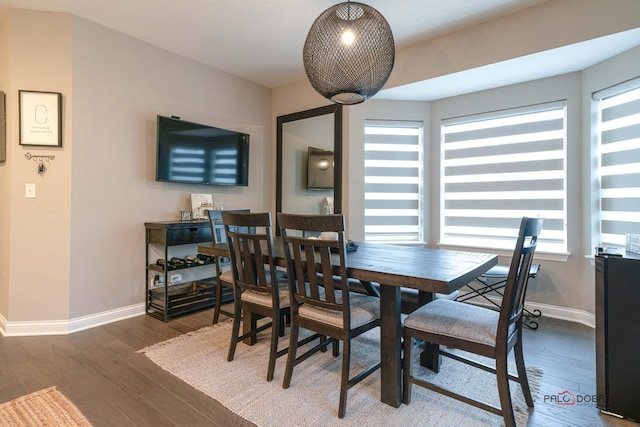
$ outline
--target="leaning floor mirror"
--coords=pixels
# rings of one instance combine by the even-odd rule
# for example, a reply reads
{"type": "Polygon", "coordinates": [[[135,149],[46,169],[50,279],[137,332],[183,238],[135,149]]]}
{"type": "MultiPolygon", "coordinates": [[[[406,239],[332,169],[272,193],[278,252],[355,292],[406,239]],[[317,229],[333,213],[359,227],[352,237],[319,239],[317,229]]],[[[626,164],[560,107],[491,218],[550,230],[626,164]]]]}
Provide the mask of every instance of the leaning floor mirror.
{"type": "Polygon", "coordinates": [[[342,106],[336,104],[277,117],[277,169],[276,192],[276,212],[307,214],[341,213],[342,183],[342,106]]]}

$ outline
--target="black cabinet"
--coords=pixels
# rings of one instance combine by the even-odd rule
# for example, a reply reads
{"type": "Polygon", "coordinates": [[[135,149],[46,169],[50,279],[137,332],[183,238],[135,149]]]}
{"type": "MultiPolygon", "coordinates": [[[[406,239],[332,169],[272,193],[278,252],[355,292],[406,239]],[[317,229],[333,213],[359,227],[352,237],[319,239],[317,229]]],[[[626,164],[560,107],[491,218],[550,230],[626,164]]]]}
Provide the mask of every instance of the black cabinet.
{"type": "Polygon", "coordinates": [[[158,222],[145,222],[146,236],[146,276],[145,280],[146,313],[166,322],[175,316],[200,309],[214,306],[216,298],[216,285],[217,273],[215,259],[197,253],[197,244],[211,242],[212,238],[211,228],[208,221],[160,221],[158,222]],[[169,263],[174,257],[186,262],[178,264],[169,263]],[[197,259],[189,262],[190,257],[197,259]]]}
{"type": "Polygon", "coordinates": [[[617,257],[604,255],[596,257],[596,375],[598,401],[597,407],[604,411],[637,421],[640,420],[640,258],[631,256],[617,257]]]}

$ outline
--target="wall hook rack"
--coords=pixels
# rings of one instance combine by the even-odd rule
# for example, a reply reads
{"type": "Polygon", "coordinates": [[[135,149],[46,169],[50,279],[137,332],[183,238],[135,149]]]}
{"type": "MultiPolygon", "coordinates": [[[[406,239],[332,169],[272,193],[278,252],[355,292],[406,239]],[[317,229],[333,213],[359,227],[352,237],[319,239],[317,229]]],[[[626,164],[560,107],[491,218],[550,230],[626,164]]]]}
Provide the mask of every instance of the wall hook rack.
{"type": "Polygon", "coordinates": [[[37,163],[37,170],[38,174],[43,174],[46,170],[45,163],[49,163],[56,158],[54,155],[33,155],[28,152],[24,155],[27,160],[32,160],[37,163]]]}

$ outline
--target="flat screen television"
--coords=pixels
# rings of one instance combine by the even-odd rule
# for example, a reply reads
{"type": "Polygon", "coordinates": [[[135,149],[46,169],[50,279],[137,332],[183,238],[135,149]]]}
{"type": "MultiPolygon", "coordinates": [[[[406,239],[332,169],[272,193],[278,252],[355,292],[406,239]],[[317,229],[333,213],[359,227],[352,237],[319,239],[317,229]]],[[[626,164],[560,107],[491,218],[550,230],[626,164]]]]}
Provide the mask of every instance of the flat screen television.
{"type": "Polygon", "coordinates": [[[248,186],[249,148],[249,135],[244,133],[181,120],[175,117],[157,116],[157,146],[156,181],[227,186],[248,186]]]}
{"type": "Polygon", "coordinates": [[[314,147],[308,147],[307,178],[307,190],[324,190],[333,189],[334,185],[334,162],[333,151],[314,147]]]}

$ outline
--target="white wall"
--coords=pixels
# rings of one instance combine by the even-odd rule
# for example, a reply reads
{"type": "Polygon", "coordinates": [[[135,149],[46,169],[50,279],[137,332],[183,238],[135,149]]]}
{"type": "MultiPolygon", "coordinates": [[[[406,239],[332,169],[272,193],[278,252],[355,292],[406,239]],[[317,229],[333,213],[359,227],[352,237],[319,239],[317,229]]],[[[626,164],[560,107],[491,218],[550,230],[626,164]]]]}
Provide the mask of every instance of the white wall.
{"type": "MultiPolygon", "coordinates": [[[[585,95],[583,99],[583,143],[585,148],[582,161],[584,165],[592,164],[594,160],[586,148],[597,144],[597,134],[590,124],[589,117],[594,117],[595,111],[592,111],[592,99],[590,94],[634,78],[640,77],[640,46],[626,52],[594,66],[584,71],[582,77],[583,91],[585,95]]],[[[583,171],[583,180],[584,184],[583,191],[583,209],[585,213],[584,224],[584,235],[583,239],[585,246],[583,250],[585,254],[592,254],[595,247],[600,245],[599,241],[594,240],[592,234],[597,228],[597,220],[590,215],[591,207],[597,205],[596,190],[599,184],[597,178],[591,174],[593,168],[585,167],[583,171]]]]}
{"type": "MultiPolygon", "coordinates": [[[[391,101],[370,101],[351,108],[349,161],[350,192],[353,196],[349,201],[350,237],[361,240],[363,234],[363,199],[355,195],[362,195],[364,120],[376,118],[418,120],[421,113],[426,118],[425,135],[426,198],[425,219],[427,223],[426,234],[430,246],[437,246],[440,232],[439,198],[440,194],[440,124],[443,119],[508,108],[567,99],[567,227],[569,256],[565,258],[538,252],[536,261],[542,264],[541,272],[535,280],[530,281],[527,300],[548,315],[564,317],[591,324],[595,310],[594,289],[594,269],[590,259],[596,242],[591,242],[591,208],[595,202],[592,190],[591,163],[591,93],[609,86],[639,76],[640,48],[635,48],[583,71],[426,103],[391,101]]],[[[501,263],[508,264],[509,256],[501,256],[501,263]]]]}
{"type": "MultiPolygon", "coordinates": [[[[527,297],[529,301],[588,311],[592,312],[593,308],[585,304],[584,296],[589,264],[583,255],[582,232],[581,160],[582,148],[581,106],[582,102],[581,72],[559,76],[436,101],[432,103],[431,128],[431,161],[432,169],[430,184],[434,199],[431,213],[430,244],[437,244],[440,233],[439,215],[440,175],[440,124],[443,119],[561,100],[567,100],[567,220],[568,252],[571,254],[566,261],[537,251],[536,261],[542,264],[541,272],[535,280],[530,281],[527,297]]],[[[500,260],[502,264],[508,264],[509,259],[505,257],[500,260]]]]}
{"type": "MultiPolygon", "coordinates": [[[[350,194],[355,195],[349,200],[350,238],[360,239],[364,236],[363,227],[364,210],[362,197],[354,196],[363,194],[363,147],[364,139],[363,128],[365,119],[391,119],[420,120],[425,123],[425,205],[424,209],[425,235],[430,246],[437,247],[439,243],[440,223],[440,124],[443,119],[508,108],[566,99],[568,104],[568,177],[567,181],[568,205],[568,218],[567,227],[570,256],[565,260],[539,253],[537,260],[543,267],[537,279],[531,281],[528,296],[528,301],[593,313],[592,289],[593,271],[583,252],[582,185],[582,84],[581,72],[550,78],[431,102],[371,101],[351,108],[349,157],[350,194]]],[[[502,256],[500,262],[508,264],[508,256],[502,256]]]]}
{"type": "MultiPolygon", "coordinates": [[[[543,100],[568,98],[570,107],[569,111],[568,180],[569,206],[567,223],[571,256],[566,261],[542,260],[543,266],[540,276],[530,284],[528,299],[542,309],[545,315],[563,317],[594,325],[593,268],[585,257],[592,245],[588,240],[590,219],[582,214],[589,208],[590,189],[583,165],[588,165],[588,154],[584,144],[590,145],[587,121],[589,117],[584,106],[591,91],[638,72],[639,55],[635,48],[626,55],[622,55],[584,72],[551,78],[434,102],[423,107],[431,128],[426,143],[431,151],[428,161],[427,212],[427,234],[430,245],[436,245],[439,233],[438,141],[439,118],[451,113],[455,115],[525,104],[543,100]]],[[[553,0],[513,14],[463,30],[441,36],[396,52],[396,64],[386,88],[413,83],[615,33],[639,27],[640,3],[633,0],[553,0]]],[[[349,238],[358,239],[363,235],[363,218],[362,183],[363,169],[362,130],[365,118],[382,118],[400,108],[401,103],[385,107],[386,101],[371,100],[359,105],[345,108],[346,132],[343,210],[347,215],[349,238]],[[373,117],[374,111],[382,112],[382,117],[373,117]]],[[[301,83],[276,89],[274,100],[274,112],[291,100],[311,99],[301,89],[301,83]]]]}
{"type": "Polygon", "coordinates": [[[363,198],[364,190],[364,128],[366,120],[403,120],[423,122],[425,136],[424,145],[424,171],[425,183],[423,187],[423,220],[424,236],[429,236],[428,228],[431,208],[430,189],[428,182],[430,167],[430,149],[431,143],[429,137],[431,125],[430,120],[430,103],[425,102],[381,101],[372,100],[350,107],[348,160],[343,163],[348,166],[348,191],[348,209],[344,209],[348,216],[348,238],[355,240],[364,240],[364,202],[363,198]]]}
{"type": "MultiPolygon", "coordinates": [[[[589,166],[597,162],[592,155],[590,148],[597,144],[595,129],[590,125],[596,117],[592,108],[592,94],[598,91],[633,78],[640,77],[640,46],[594,66],[582,72],[582,89],[583,93],[582,108],[583,145],[582,158],[582,201],[583,219],[582,240],[583,244],[582,253],[590,257],[594,253],[595,247],[600,245],[599,241],[595,240],[594,234],[598,226],[597,221],[592,214],[594,207],[598,207],[597,190],[599,179],[592,173],[594,169],[589,166]]],[[[587,293],[584,297],[584,303],[589,307],[595,307],[595,281],[592,267],[590,271],[589,281],[587,285],[587,293]]]]}

